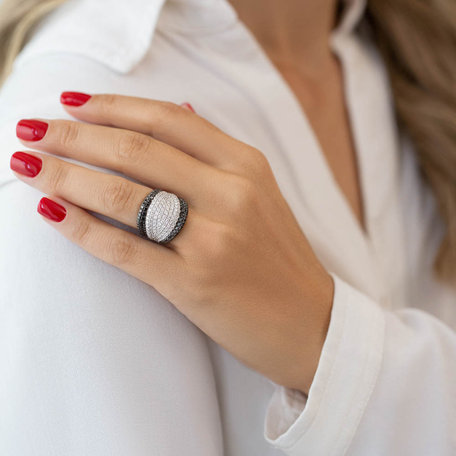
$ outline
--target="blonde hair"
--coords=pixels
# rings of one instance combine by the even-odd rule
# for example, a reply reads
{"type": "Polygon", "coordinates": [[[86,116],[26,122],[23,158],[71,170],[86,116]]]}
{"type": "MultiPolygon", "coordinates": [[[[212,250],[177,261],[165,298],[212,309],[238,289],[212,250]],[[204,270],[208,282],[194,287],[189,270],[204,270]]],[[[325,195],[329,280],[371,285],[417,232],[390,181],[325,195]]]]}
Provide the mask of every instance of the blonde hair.
{"type": "Polygon", "coordinates": [[[445,224],[445,234],[434,261],[434,269],[439,277],[455,287],[456,279],[456,3],[452,0],[432,0],[420,1],[398,0],[369,0],[367,13],[365,19],[369,24],[387,67],[390,77],[398,120],[401,127],[406,130],[414,145],[422,174],[429,184],[435,196],[439,210],[445,224]]]}
{"type": "MultiPolygon", "coordinates": [[[[406,130],[414,145],[422,173],[432,189],[445,225],[445,235],[434,261],[434,269],[439,278],[453,284],[456,278],[456,3],[452,0],[429,0],[425,1],[393,0],[368,0],[367,11],[361,23],[367,23],[380,49],[390,76],[398,122],[406,130]]],[[[4,0],[0,5],[0,60],[3,64],[0,74],[0,86],[11,71],[15,58],[29,38],[40,19],[67,0],[4,0]]]]}
{"type": "Polygon", "coordinates": [[[17,55],[23,47],[34,30],[34,26],[38,23],[40,19],[67,0],[3,0],[0,4],[0,62],[2,62],[0,73],[0,86],[2,85],[11,71],[14,60],[17,55]]]}

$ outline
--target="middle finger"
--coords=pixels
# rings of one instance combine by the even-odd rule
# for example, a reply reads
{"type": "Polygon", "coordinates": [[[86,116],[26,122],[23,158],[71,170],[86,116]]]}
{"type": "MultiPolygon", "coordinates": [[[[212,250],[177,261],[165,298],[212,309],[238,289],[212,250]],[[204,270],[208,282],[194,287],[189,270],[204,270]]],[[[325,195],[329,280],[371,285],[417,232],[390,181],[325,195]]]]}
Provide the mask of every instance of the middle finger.
{"type": "Polygon", "coordinates": [[[23,144],[41,150],[120,172],[150,186],[163,189],[175,193],[195,205],[199,204],[194,199],[196,195],[213,195],[217,190],[216,182],[220,182],[218,175],[223,172],[169,145],[144,134],[118,128],[59,119],[23,119],[17,123],[17,135],[23,144]]]}

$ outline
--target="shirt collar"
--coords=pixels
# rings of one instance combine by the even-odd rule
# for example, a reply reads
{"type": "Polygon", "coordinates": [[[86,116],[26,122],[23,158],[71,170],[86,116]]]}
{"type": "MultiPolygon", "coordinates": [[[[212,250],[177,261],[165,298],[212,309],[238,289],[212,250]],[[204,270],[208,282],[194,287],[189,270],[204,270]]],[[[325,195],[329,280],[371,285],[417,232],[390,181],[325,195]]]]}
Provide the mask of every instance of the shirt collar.
{"type": "MultiPolygon", "coordinates": [[[[41,21],[36,28],[34,37],[24,48],[16,59],[14,66],[30,57],[50,52],[71,52],[84,55],[94,59],[121,73],[127,73],[141,60],[147,51],[157,26],[178,29],[182,32],[196,34],[218,33],[236,24],[239,19],[235,10],[228,0],[130,0],[126,2],[120,0],[68,0],[41,21]]],[[[345,4],[341,19],[332,34],[332,39],[352,33],[362,16],[366,5],[366,0],[342,0],[345,4]]]]}

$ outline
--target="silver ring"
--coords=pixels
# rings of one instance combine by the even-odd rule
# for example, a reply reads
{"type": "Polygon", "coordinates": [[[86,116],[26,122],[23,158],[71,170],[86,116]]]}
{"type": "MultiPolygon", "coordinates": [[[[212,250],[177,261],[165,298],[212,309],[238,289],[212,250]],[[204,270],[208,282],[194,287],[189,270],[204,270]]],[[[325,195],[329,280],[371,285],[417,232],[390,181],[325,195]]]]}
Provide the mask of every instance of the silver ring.
{"type": "Polygon", "coordinates": [[[188,212],[188,206],[185,200],[172,193],[159,189],[155,189],[148,194],[142,202],[138,211],[137,220],[137,226],[140,236],[148,239],[157,243],[164,244],[171,241],[181,230],[186,220],[188,212]]]}

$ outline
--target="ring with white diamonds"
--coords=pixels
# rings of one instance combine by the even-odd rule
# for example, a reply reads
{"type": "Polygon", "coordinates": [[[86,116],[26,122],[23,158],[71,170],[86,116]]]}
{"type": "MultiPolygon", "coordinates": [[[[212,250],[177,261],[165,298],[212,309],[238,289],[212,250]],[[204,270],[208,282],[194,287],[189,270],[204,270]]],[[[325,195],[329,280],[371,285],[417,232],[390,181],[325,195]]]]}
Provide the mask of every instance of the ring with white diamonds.
{"type": "Polygon", "coordinates": [[[137,217],[137,226],[140,236],[161,244],[164,244],[172,240],[181,230],[186,220],[188,212],[188,206],[186,201],[182,198],[172,193],[159,189],[154,189],[145,197],[140,206],[137,217]]]}

